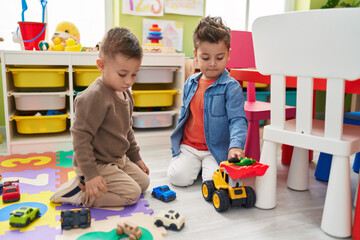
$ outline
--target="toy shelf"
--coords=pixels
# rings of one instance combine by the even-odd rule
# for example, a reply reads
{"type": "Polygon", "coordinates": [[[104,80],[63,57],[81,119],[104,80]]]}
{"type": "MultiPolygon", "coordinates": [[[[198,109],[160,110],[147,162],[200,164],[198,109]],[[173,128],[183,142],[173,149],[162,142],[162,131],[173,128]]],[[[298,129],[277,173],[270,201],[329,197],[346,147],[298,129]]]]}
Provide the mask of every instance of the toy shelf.
{"type": "MultiPolygon", "coordinates": [[[[98,53],[74,52],[59,52],[51,51],[47,52],[39,51],[0,51],[1,55],[1,61],[4,102],[4,108],[7,150],[9,154],[68,150],[72,150],[72,138],[69,130],[74,120],[74,98],[78,90],[76,84],[77,73],[78,69],[84,69],[94,76],[99,73],[95,72],[98,53]],[[19,133],[16,122],[12,117],[19,112],[19,103],[15,101],[15,97],[29,97],[28,95],[36,99],[29,98],[30,104],[26,101],[22,101],[22,111],[28,107],[33,111],[36,110],[42,111],[46,106],[41,105],[42,101],[35,98],[47,98],[53,95],[60,95],[65,99],[65,107],[61,104],[61,111],[69,116],[65,119],[66,130],[62,132],[56,132],[52,133],[48,132],[23,134],[19,133]],[[14,75],[25,71],[23,70],[28,68],[29,72],[24,74],[25,79],[32,74],[32,71],[36,71],[42,74],[51,71],[48,69],[62,69],[64,76],[64,85],[60,87],[29,88],[23,81],[19,84],[25,84],[23,88],[18,86],[14,82],[14,75]]],[[[137,141],[139,145],[150,145],[162,143],[169,144],[170,136],[175,126],[180,110],[182,99],[182,93],[184,78],[185,55],[178,53],[145,53],[141,67],[148,69],[170,68],[173,72],[173,79],[167,83],[162,85],[167,89],[174,89],[178,90],[174,97],[174,101],[169,112],[174,115],[173,124],[169,127],[165,129],[140,129],[134,128],[137,141]]],[[[56,77],[44,75],[51,81],[56,77]]],[[[32,77],[31,83],[35,82],[36,77],[32,77]]]]}

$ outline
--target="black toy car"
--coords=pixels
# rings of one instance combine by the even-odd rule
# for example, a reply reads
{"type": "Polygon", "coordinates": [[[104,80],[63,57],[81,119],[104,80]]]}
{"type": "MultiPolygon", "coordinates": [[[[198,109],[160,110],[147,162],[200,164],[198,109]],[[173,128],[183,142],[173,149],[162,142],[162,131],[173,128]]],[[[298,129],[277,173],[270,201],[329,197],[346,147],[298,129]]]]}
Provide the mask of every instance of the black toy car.
{"type": "Polygon", "coordinates": [[[80,209],[66,210],[61,212],[61,227],[62,229],[69,230],[73,228],[86,228],[90,226],[91,222],[91,217],[90,210],[87,208],[82,208],[84,209],[80,209]]]}

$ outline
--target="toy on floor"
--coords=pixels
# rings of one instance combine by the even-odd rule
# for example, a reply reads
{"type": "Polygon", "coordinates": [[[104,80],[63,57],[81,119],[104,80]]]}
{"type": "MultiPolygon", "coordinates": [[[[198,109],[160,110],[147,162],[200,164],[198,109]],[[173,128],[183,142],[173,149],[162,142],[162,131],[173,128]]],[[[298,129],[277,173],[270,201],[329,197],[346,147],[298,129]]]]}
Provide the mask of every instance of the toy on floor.
{"type": "Polygon", "coordinates": [[[159,227],[163,226],[164,227],[167,229],[169,229],[175,231],[179,231],[184,227],[185,221],[185,217],[181,215],[176,211],[172,210],[167,210],[169,211],[162,211],[157,215],[153,218],[155,218],[155,225],[159,227]]]}
{"type": "Polygon", "coordinates": [[[9,181],[5,182],[2,186],[3,190],[3,193],[2,198],[4,203],[6,203],[15,202],[20,200],[20,195],[19,186],[17,185],[12,185],[13,183],[17,183],[20,181],[18,180],[14,181],[9,181]]]}
{"type": "Polygon", "coordinates": [[[164,186],[160,186],[153,188],[152,195],[154,197],[158,199],[159,199],[164,202],[168,202],[172,201],[176,199],[176,193],[169,188],[168,185],[162,185],[164,186]]]}
{"type": "Polygon", "coordinates": [[[40,214],[40,209],[35,207],[28,207],[24,206],[26,207],[21,207],[16,210],[15,210],[10,213],[10,217],[9,224],[14,227],[25,227],[35,220],[40,217],[41,213],[40,214]]]}
{"type": "MultiPolygon", "coordinates": [[[[14,180],[16,181],[7,181],[3,183],[0,183],[0,193],[4,192],[3,191],[3,187],[9,186],[13,184],[14,183],[19,183],[19,180],[14,180]]],[[[0,176],[0,181],[2,178],[0,174],[0,176]]]]}
{"type": "Polygon", "coordinates": [[[140,239],[143,233],[141,229],[135,224],[131,222],[127,221],[122,222],[122,221],[117,224],[116,233],[119,235],[125,234],[128,235],[129,239],[132,240],[136,240],[140,239]]]}
{"type": "Polygon", "coordinates": [[[67,230],[69,230],[73,228],[85,228],[90,227],[91,223],[91,218],[90,209],[88,208],[83,208],[81,209],[77,209],[61,211],[61,228],[67,230]]]}
{"type": "Polygon", "coordinates": [[[203,182],[202,187],[202,192],[203,196],[206,201],[212,201],[215,208],[218,212],[222,212],[227,211],[230,205],[235,206],[241,206],[249,209],[255,205],[256,199],[255,191],[249,186],[243,183],[239,179],[264,175],[268,167],[268,166],[255,161],[255,160],[247,158],[234,158],[221,162],[218,170],[214,172],[213,177],[212,175],[213,180],[203,182]]]}

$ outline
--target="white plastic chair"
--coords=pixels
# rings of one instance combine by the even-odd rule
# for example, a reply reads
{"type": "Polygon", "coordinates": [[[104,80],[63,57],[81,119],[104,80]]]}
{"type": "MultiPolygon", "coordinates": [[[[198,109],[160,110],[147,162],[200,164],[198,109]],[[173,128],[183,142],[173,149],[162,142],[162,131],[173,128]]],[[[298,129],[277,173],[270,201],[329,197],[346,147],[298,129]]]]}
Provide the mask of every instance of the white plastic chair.
{"type": "Polygon", "coordinates": [[[360,8],[345,8],[343,9],[328,9],[289,13],[258,18],[253,25],[253,36],[256,66],[260,73],[271,76],[271,124],[264,127],[263,137],[264,141],[260,159],[262,163],[270,165],[265,175],[256,179],[255,186],[257,198],[256,207],[264,209],[270,209],[276,207],[277,150],[280,143],[295,146],[288,177],[288,187],[297,190],[308,190],[308,149],[333,154],[333,159],[323,213],[321,227],[324,232],[336,237],[347,237],[351,235],[351,225],[352,221],[351,208],[350,175],[350,161],[349,156],[360,151],[360,130],[359,126],[343,124],[344,90],[345,80],[355,80],[360,77],[360,30],[353,25],[360,22],[360,8]],[[315,78],[327,78],[325,121],[313,120],[312,116],[313,98],[313,80],[315,78]],[[296,119],[285,121],[285,76],[297,76],[297,100],[296,119]]]}

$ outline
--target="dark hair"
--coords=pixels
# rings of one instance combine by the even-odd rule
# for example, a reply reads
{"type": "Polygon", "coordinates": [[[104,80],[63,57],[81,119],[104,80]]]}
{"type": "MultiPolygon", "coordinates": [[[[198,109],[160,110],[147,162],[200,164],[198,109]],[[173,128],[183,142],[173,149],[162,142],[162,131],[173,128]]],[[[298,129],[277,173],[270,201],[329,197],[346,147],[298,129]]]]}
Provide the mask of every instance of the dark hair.
{"type": "Polygon", "coordinates": [[[131,33],[129,29],[121,27],[114,27],[107,32],[104,37],[100,45],[99,53],[100,57],[108,58],[112,59],[116,54],[120,53],[124,55],[130,57],[128,58],[142,59],[143,53],[142,48],[136,36],[132,33],[131,33]]]}
{"type": "Polygon", "coordinates": [[[196,28],[193,35],[193,39],[195,50],[197,49],[200,43],[201,42],[206,41],[212,43],[217,43],[220,41],[224,41],[224,42],[228,49],[230,48],[231,34],[231,29],[224,24],[221,18],[222,17],[212,17],[208,16],[206,17],[201,19],[200,22],[196,28]]]}

